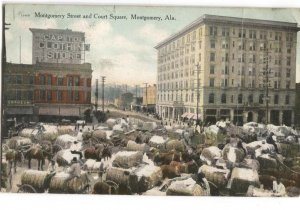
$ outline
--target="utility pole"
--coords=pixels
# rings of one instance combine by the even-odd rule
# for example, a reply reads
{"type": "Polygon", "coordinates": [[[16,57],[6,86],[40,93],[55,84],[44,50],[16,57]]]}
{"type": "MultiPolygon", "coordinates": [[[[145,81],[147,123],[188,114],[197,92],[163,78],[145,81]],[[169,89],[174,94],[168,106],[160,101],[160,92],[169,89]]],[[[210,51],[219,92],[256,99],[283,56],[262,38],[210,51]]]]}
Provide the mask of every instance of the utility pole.
{"type": "Polygon", "coordinates": [[[147,97],[148,95],[147,90],[148,86],[147,88],[148,83],[144,83],[145,85],[146,90],[145,95],[145,100],[146,108],[146,112],[148,112],[148,104],[147,97]]]}
{"type": "Polygon", "coordinates": [[[200,83],[199,78],[200,67],[199,62],[196,66],[197,78],[197,100],[196,115],[197,115],[196,118],[197,121],[195,122],[198,123],[199,121],[199,97],[200,99],[199,92],[199,88],[200,84],[198,83],[200,83]]]}
{"type": "Polygon", "coordinates": [[[20,45],[19,48],[20,46],[19,50],[19,54],[20,58],[19,57],[19,62],[21,65],[21,57],[22,59],[21,50],[21,35],[19,38],[20,45]]]}
{"type": "Polygon", "coordinates": [[[95,97],[95,108],[97,112],[98,109],[98,79],[96,79],[96,84],[95,97]]]}
{"type": "Polygon", "coordinates": [[[105,78],[105,76],[101,76],[102,80],[102,110],[104,113],[104,86],[106,76],[105,78]]]}
{"type": "MultiPolygon", "coordinates": [[[[1,97],[2,104],[1,107],[1,112],[2,116],[1,121],[1,130],[0,149],[0,191],[2,187],[2,154],[2,147],[4,136],[7,132],[6,121],[6,115],[5,111],[6,103],[5,94],[6,93],[2,92],[1,97]]],[[[2,85],[2,91],[3,91],[4,77],[3,75],[6,69],[7,60],[6,57],[6,47],[5,30],[8,30],[9,28],[5,26],[9,26],[12,24],[6,23],[5,22],[5,5],[6,4],[2,5],[2,65],[1,63],[2,71],[1,83],[2,85]]]]}

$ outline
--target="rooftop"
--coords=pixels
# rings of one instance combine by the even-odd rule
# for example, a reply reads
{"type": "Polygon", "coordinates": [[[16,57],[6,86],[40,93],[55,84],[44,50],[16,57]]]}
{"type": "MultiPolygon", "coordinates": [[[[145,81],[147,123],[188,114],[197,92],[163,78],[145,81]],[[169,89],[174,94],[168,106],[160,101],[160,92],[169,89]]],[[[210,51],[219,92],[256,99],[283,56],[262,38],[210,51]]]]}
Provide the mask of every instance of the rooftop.
{"type": "Polygon", "coordinates": [[[69,34],[73,34],[84,35],[84,32],[74,31],[73,31],[70,29],[41,29],[33,28],[29,28],[29,29],[32,33],[39,32],[50,32],[54,33],[69,34]]]}
{"type": "Polygon", "coordinates": [[[210,15],[205,14],[199,18],[192,22],[181,30],[176,33],[175,33],[166,39],[156,45],[154,48],[157,49],[169,42],[186,33],[191,30],[195,27],[201,24],[210,23],[220,23],[220,24],[224,23],[228,23],[238,25],[242,25],[260,27],[269,27],[274,28],[287,29],[291,30],[298,31],[300,30],[300,28],[298,28],[297,23],[286,22],[278,21],[263,20],[259,19],[241,18],[224,16],[210,15]]]}

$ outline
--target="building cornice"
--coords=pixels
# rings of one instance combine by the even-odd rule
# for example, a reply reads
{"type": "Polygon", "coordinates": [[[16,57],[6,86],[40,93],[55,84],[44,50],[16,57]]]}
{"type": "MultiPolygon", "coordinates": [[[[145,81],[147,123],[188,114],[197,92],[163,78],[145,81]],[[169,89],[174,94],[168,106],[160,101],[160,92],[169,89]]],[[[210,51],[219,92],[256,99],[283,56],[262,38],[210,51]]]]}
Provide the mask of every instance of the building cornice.
{"type": "Polygon", "coordinates": [[[295,31],[295,32],[300,31],[300,29],[297,25],[297,23],[285,22],[279,21],[261,20],[259,19],[241,18],[224,16],[210,15],[205,14],[188,25],[181,30],[175,33],[161,42],[157,44],[154,48],[157,49],[179,37],[190,31],[196,27],[197,27],[203,24],[207,24],[211,23],[218,24],[230,24],[238,26],[252,26],[266,28],[275,28],[288,30],[295,31]]]}

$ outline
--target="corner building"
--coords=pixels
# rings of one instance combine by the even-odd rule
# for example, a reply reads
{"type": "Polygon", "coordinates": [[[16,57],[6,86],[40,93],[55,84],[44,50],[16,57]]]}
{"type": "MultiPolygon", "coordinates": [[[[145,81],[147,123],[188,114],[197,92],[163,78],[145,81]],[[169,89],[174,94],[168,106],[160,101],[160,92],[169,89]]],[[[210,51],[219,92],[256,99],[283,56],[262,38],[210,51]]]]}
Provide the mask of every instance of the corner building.
{"type": "Polygon", "coordinates": [[[235,123],[241,124],[249,121],[265,122],[267,115],[269,123],[290,125],[294,124],[295,89],[296,69],[296,49],[298,28],[296,23],[250,19],[209,15],[204,15],[179,31],[155,46],[158,52],[157,81],[157,98],[156,109],[161,118],[178,119],[185,113],[196,113],[197,105],[197,91],[199,87],[199,109],[200,119],[212,123],[220,119],[229,119],[235,123]],[[269,80],[266,82],[264,70],[269,69],[269,80]],[[268,96],[266,98],[266,86],[269,81],[268,96]],[[199,83],[197,83],[197,75],[199,75],[199,83]],[[267,110],[265,105],[269,101],[267,110]]]}

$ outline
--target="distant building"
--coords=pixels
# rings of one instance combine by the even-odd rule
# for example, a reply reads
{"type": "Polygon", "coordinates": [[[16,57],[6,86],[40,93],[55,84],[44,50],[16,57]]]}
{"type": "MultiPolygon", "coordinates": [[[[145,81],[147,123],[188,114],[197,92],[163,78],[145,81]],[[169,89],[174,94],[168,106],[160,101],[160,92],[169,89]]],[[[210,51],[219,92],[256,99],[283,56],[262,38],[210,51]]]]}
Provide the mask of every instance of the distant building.
{"type": "Polygon", "coordinates": [[[144,88],[143,89],[143,103],[142,103],[144,111],[153,112],[155,112],[156,100],[157,89],[155,84],[152,86],[148,86],[144,88]]]}
{"type": "Polygon", "coordinates": [[[202,120],[214,123],[217,119],[227,118],[236,123],[243,123],[253,121],[260,122],[268,120],[269,123],[290,125],[294,123],[295,90],[297,33],[299,29],[296,23],[240,18],[209,15],[204,15],[173,35],[162,41],[155,47],[158,52],[157,84],[158,88],[156,109],[158,114],[164,118],[178,119],[185,114],[197,112],[197,100],[199,103],[199,111],[202,120]],[[263,71],[266,71],[267,63],[270,74],[268,85],[264,78],[263,71]],[[266,115],[266,103],[267,99],[269,102],[268,115],[266,115]],[[266,85],[270,86],[268,97],[266,97],[266,85]],[[197,81],[199,81],[199,101],[197,95],[197,81]],[[198,71],[196,71],[196,65],[199,65],[198,71]],[[199,78],[196,77],[199,72],[199,78]]]}

